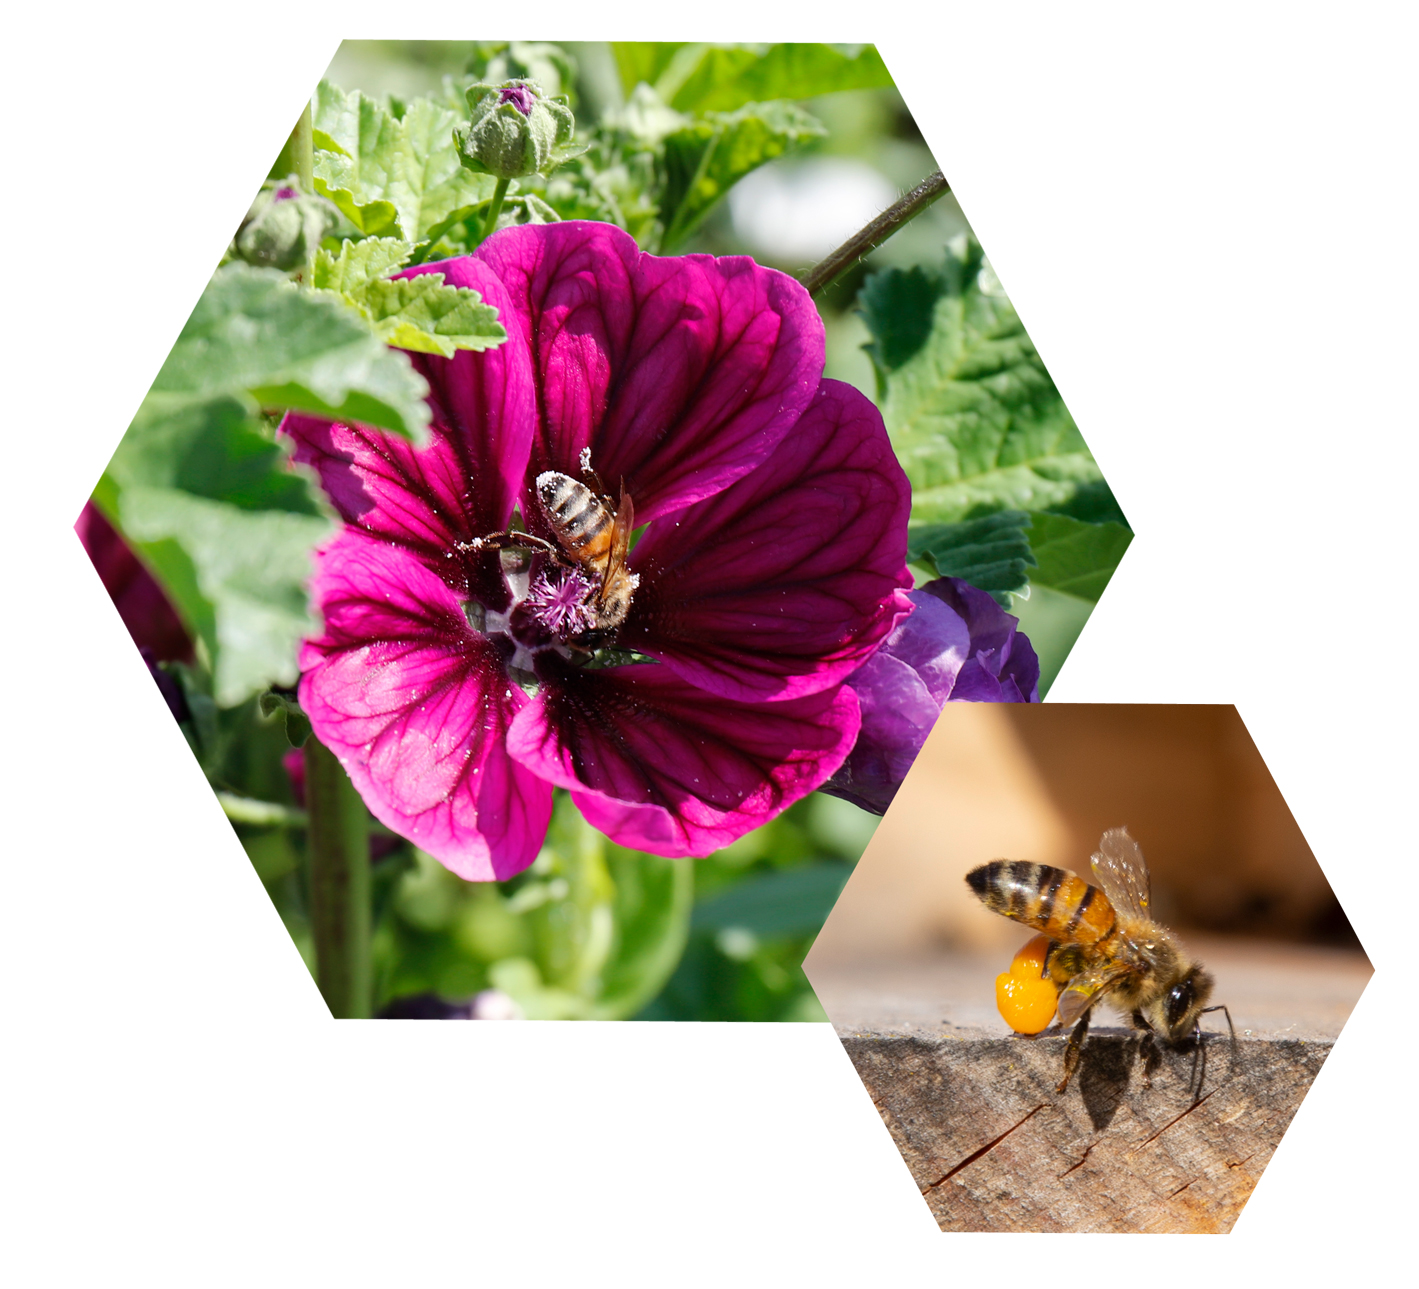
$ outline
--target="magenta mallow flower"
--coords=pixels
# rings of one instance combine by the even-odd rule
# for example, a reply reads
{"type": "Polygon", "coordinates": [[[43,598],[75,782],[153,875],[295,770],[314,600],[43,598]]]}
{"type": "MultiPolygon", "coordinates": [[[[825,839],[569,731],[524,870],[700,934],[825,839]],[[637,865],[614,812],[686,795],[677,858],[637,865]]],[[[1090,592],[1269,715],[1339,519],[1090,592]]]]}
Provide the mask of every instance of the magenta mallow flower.
{"type": "Polygon", "coordinates": [[[588,821],[622,845],[668,855],[706,855],[760,825],[825,781],[843,762],[859,733],[859,697],[845,683],[910,610],[905,562],[909,489],[873,404],[849,386],[823,378],[823,326],[807,294],[796,281],[744,258],[652,257],[612,225],[567,222],[509,228],[488,239],[473,256],[418,267],[481,293],[509,332],[505,344],[483,353],[410,357],[429,384],[433,439],[423,450],[377,432],[291,414],[283,423],[345,521],[344,531],[317,553],[312,590],[325,630],[301,649],[300,699],[317,735],[339,758],[376,817],[469,880],[503,879],[534,860],[548,827],[554,785],[567,788],[588,821]],[[630,599],[622,614],[604,612],[605,568],[560,555],[543,490],[601,482],[607,519],[633,511],[637,534],[618,585],[630,599]],[[516,510],[531,537],[507,534],[516,510]]]}
{"type": "Polygon", "coordinates": [[[948,701],[1038,702],[1039,661],[1027,637],[1018,631],[1018,619],[1004,611],[989,594],[956,578],[941,578],[910,593],[915,611],[897,625],[885,642],[846,682],[859,697],[862,723],[856,747],[823,788],[877,814],[884,813],[948,701]]]}

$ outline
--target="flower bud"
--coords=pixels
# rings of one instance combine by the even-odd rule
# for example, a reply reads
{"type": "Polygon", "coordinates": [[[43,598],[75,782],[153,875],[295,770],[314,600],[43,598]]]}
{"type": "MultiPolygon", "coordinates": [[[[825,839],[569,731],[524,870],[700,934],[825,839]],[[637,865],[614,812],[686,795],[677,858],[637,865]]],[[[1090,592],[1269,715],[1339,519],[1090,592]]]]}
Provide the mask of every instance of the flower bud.
{"type": "Polygon", "coordinates": [[[462,164],[470,170],[508,180],[549,169],[570,154],[570,146],[575,130],[575,120],[565,97],[547,98],[534,81],[512,80],[497,86],[477,83],[466,92],[472,120],[454,132],[462,164]]]}
{"type": "Polygon", "coordinates": [[[263,186],[237,233],[233,252],[248,263],[288,271],[304,266],[312,261],[322,238],[336,227],[340,217],[334,206],[324,198],[302,193],[292,177],[282,183],[263,186]]]}

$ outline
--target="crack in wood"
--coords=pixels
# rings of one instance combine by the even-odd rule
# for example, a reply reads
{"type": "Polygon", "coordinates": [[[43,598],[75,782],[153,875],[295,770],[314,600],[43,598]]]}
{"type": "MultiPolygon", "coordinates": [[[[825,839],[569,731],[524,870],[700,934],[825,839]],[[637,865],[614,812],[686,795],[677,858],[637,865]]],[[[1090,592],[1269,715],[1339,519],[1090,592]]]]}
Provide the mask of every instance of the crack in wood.
{"type": "Polygon", "coordinates": [[[1041,1103],[1029,1112],[1025,1117],[994,1139],[968,1156],[948,1171],[939,1179],[923,1189],[923,1195],[935,1189],[965,1168],[985,1155],[1040,1111],[1046,1107],[1048,1103],[1041,1103]]]}
{"type": "Polygon", "coordinates": [[[1204,1104],[1215,1094],[1215,1090],[1189,1105],[1186,1109],[1150,1136],[1139,1142],[1139,1146],[1150,1144],[1170,1128],[1204,1104]]]}
{"type": "Polygon", "coordinates": [[[1086,1161],[1097,1143],[1091,1143],[1084,1152],[1080,1160],[1069,1168],[1064,1173],[1059,1175],[1056,1180],[1062,1180],[1083,1165],[1086,1161]]]}

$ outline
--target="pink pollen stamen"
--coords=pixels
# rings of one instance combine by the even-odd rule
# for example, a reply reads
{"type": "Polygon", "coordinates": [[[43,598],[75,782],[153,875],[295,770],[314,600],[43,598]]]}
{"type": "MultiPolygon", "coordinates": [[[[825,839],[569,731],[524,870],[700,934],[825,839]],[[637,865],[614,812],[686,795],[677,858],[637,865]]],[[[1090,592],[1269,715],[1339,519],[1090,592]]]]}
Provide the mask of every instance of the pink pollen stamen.
{"type": "Polygon", "coordinates": [[[554,582],[544,571],[533,582],[525,602],[539,620],[555,635],[567,639],[593,629],[596,621],[595,611],[590,602],[595,586],[580,569],[575,569],[554,582]]]}

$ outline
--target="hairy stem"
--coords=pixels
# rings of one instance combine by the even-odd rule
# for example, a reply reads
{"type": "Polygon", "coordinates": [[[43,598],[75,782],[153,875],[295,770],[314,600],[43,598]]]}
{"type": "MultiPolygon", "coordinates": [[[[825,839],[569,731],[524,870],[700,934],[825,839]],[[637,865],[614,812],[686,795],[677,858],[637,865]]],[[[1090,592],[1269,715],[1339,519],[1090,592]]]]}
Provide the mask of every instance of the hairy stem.
{"type": "Polygon", "coordinates": [[[799,279],[811,295],[818,295],[856,263],[949,190],[949,185],[940,171],[935,171],[894,204],[855,234],[799,279]]]}
{"type": "Polygon", "coordinates": [[[510,180],[504,178],[498,180],[485,220],[482,232],[483,239],[487,237],[495,230],[497,219],[500,213],[509,186],[510,180]]]}
{"type": "Polygon", "coordinates": [[[365,806],[335,756],[313,736],[307,739],[304,751],[310,873],[310,916],[315,945],[317,985],[336,1019],[369,1017],[372,1003],[371,910],[368,822],[365,806]]]}

